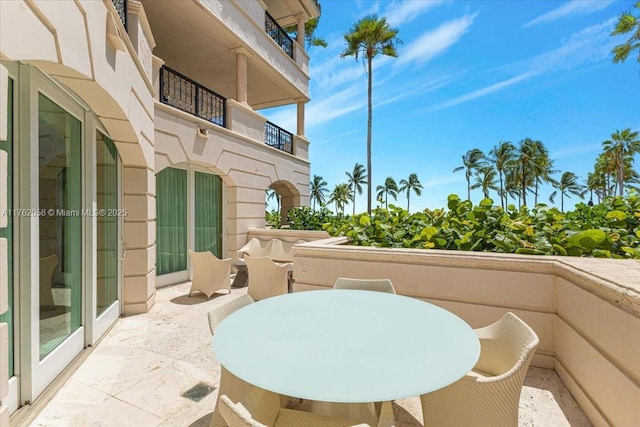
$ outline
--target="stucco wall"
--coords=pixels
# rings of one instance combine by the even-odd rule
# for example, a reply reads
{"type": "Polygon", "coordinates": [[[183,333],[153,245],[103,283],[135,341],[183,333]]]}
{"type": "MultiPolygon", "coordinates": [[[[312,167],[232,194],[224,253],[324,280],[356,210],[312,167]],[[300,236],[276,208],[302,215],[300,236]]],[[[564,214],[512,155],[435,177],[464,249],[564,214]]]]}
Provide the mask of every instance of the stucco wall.
{"type": "Polygon", "coordinates": [[[535,366],[555,369],[590,419],[596,425],[636,425],[640,417],[640,356],[640,262],[629,260],[575,259],[555,257],[537,257],[450,251],[367,248],[343,245],[345,238],[334,238],[298,245],[294,249],[294,291],[330,288],[338,277],[390,278],[399,293],[428,301],[454,312],[475,328],[494,322],[507,311],[512,311],[525,320],[541,338],[533,362],[535,366]]]}
{"type": "MultiPolygon", "coordinates": [[[[132,44],[110,0],[97,1],[82,0],[65,2],[36,1],[31,2],[17,1],[0,1],[0,59],[11,61],[19,61],[33,65],[54,79],[69,87],[97,116],[115,143],[122,158],[125,169],[151,170],[154,166],[153,129],[153,89],[149,75],[153,42],[141,4],[133,1],[134,11],[129,15],[136,46],[132,44]]],[[[147,241],[127,251],[125,260],[124,309],[126,313],[146,311],[153,304],[154,286],[155,241],[149,235],[147,241]],[[140,271],[139,265],[149,267],[145,272],[140,271]]],[[[149,224],[155,222],[155,189],[153,180],[133,181],[127,178],[130,174],[125,172],[124,187],[124,207],[129,214],[125,221],[125,227],[137,224],[149,224]]]]}
{"type": "MultiPolygon", "coordinates": [[[[291,184],[303,204],[308,203],[309,162],[305,160],[268,146],[261,142],[229,129],[223,128],[179,110],[156,102],[155,117],[155,127],[156,173],[169,166],[180,164],[192,163],[208,169],[222,178],[227,188],[226,210],[226,256],[234,257],[238,249],[244,245],[247,239],[247,233],[250,228],[261,228],[265,226],[265,190],[274,182],[285,181],[291,184]],[[207,129],[207,135],[203,136],[199,129],[207,129]]],[[[235,108],[241,108],[236,102],[235,108]]]]}

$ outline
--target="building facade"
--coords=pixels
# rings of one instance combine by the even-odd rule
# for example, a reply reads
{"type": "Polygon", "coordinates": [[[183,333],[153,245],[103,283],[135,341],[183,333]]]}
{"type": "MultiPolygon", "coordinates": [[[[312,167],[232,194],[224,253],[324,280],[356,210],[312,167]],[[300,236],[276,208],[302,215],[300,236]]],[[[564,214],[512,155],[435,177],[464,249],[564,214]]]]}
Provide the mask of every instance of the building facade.
{"type": "Polygon", "coordinates": [[[154,305],[155,287],[188,280],[188,250],[209,251],[220,257],[232,257],[245,242],[249,228],[265,226],[265,190],[272,189],[280,194],[282,211],[309,204],[309,143],[304,134],[304,107],[309,98],[309,60],[304,45],[304,23],[321,14],[316,0],[190,0],[174,1],[132,0],[24,1],[0,1],[0,425],[8,425],[8,416],[21,406],[34,402],[86,347],[95,343],[121,315],[146,312],[154,305]],[[292,133],[266,120],[258,111],[263,108],[296,104],[297,128],[292,133]],[[292,25],[298,30],[295,40],[282,29],[292,25]]]}

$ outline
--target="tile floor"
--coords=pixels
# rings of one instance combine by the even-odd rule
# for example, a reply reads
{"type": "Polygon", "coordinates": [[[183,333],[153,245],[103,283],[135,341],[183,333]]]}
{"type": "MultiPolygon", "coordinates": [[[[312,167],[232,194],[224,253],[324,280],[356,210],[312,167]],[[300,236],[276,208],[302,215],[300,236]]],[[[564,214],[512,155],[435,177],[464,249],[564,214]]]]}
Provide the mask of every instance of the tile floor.
{"type": "MultiPolygon", "coordinates": [[[[217,387],[220,376],[220,366],[211,349],[211,338],[207,322],[206,312],[247,290],[233,288],[231,296],[217,293],[209,300],[199,294],[188,298],[189,283],[158,289],[155,307],[147,314],[121,318],[104,339],[92,349],[85,361],[73,374],[30,425],[39,426],[207,426],[217,398],[217,387]],[[192,399],[182,396],[191,390],[192,399]],[[198,384],[200,389],[190,390],[198,384]],[[207,395],[207,389],[215,389],[207,395]]],[[[553,371],[535,368],[530,368],[520,402],[520,426],[590,426],[589,421],[553,371]]],[[[397,401],[394,407],[399,426],[421,426],[422,417],[419,398],[397,401]]]]}

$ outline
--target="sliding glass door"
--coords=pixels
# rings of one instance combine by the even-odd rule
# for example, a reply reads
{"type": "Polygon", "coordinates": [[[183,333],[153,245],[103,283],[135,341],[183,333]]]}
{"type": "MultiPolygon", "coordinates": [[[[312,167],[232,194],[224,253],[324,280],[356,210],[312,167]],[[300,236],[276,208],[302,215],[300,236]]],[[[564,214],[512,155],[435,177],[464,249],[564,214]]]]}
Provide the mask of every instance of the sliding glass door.
{"type": "Polygon", "coordinates": [[[44,358],[81,326],[82,306],[82,251],[83,247],[82,234],[81,197],[82,193],[81,148],[82,129],[81,122],[44,95],[39,93],[38,101],[39,123],[39,209],[44,214],[39,216],[39,318],[39,334],[40,338],[39,353],[40,361],[44,358]]]}

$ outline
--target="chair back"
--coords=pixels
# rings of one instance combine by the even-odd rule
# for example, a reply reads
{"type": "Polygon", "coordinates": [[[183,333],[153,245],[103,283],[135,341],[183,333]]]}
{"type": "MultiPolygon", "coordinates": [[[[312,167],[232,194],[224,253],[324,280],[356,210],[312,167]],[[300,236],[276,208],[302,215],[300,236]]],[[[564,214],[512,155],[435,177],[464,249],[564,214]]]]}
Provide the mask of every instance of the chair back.
{"type": "Polygon", "coordinates": [[[342,289],[365,290],[390,293],[395,294],[396,292],[390,279],[368,279],[346,278],[338,278],[334,284],[333,289],[342,289]]]}
{"type": "Polygon", "coordinates": [[[515,372],[526,364],[524,368],[525,374],[539,341],[537,335],[528,325],[513,313],[509,312],[496,322],[483,328],[474,330],[479,338],[481,346],[481,353],[474,369],[494,376],[507,375],[515,372]]]}
{"type": "Polygon", "coordinates": [[[238,257],[242,258],[246,255],[257,257],[262,256],[268,256],[267,248],[270,242],[260,240],[254,237],[249,240],[243,247],[238,250],[238,257]]]}
{"type": "Polygon", "coordinates": [[[208,317],[209,325],[212,334],[214,334],[217,328],[223,320],[236,311],[250,304],[254,303],[254,300],[247,294],[242,294],[242,295],[218,307],[207,313],[208,317]]]}
{"type": "Polygon", "coordinates": [[[270,257],[259,257],[245,256],[249,281],[247,294],[256,301],[274,296],[288,293],[288,265],[275,263],[270,257]]]}
{"type": "Polygon", "coordinates": [[[481,427],[505,426],[518,427],[519,398],[526,373],[539,341],[534,331],[524,322],[512,313],[507,313],[494,324],[475,330],[481,344],[481,354],[478,362],[472,371],[460,380],[442,389],[421,396],[424,421],[424,426],[446,426],[453,425],[481,427]]]}
{"type": "Polygon", "coordinates": [[[188,253],[191,261],[190,274],[192,284],[189,295],[197,291],[203,292],[208,298],[217,291],[224,289],[230,291],[230,275],[232,260],[229,258],[221,260],[208,251],[202,252],[195,252],[189,249],[188,253]]]}

